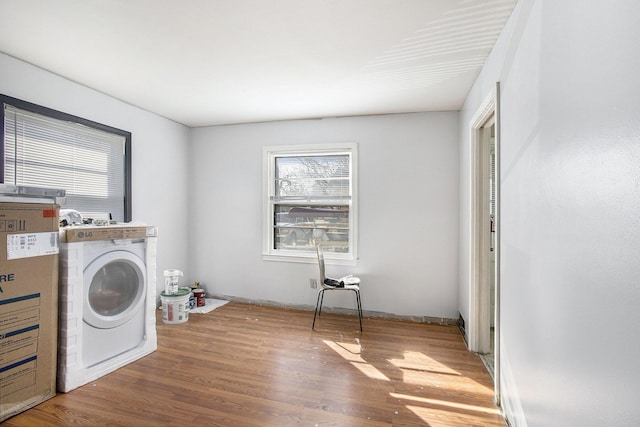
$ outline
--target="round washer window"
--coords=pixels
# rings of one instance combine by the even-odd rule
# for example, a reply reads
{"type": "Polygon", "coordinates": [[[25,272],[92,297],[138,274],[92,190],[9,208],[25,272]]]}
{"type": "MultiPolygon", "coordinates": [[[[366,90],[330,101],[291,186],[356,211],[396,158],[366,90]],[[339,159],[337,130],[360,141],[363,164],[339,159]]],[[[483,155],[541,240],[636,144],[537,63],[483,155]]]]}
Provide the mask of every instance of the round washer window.
{"type": "Polygon", "coordinates": [[[142,260],[132,253],[124,250],[117,250],[102,254],[91,262],[84,270],[84,281],[83,318],[85,322],[97,328],[112,328],[117,327],[125,323],[135,315],[142,307],[145,301],[146,290],[146,268],[142,260]]]}
{"type": "Polygon", "coordinates": [[[138,273],[132,265],[126,262],[120,261],[113,261],[100,268],[93,278],[88,291],[88,301],[92,309],[98,314],[104,316],[114,316],[123,312],[135,301],[139,291],[140,282],[138,273]]]}

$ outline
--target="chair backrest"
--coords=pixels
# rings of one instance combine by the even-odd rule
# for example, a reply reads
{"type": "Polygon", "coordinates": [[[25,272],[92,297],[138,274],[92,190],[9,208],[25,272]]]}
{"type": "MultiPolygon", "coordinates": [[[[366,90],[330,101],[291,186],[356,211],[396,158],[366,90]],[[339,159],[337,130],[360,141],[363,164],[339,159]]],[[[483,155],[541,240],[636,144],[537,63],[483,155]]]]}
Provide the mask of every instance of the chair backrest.
{"type": "Polygon", "coordinates": [[[317,253],[318,261],[320,276],[320,283],[322,284],[324,283],[325,275],[325,269],[323,252],[322,247],[319,243],[317,246],[317,253]]]}

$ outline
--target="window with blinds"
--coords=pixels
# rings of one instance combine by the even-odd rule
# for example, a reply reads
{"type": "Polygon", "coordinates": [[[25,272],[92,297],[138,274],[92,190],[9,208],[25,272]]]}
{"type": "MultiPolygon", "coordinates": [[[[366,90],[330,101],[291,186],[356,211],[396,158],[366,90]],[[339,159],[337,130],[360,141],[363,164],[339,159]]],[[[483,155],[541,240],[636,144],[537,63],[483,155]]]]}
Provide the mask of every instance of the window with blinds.
{"type": "Polygon", "coordinates": [[[268,230],[266,237],[265,255],[306,256],[315,256],[315,246],[320,242],[327,253],[350,259],[354,259],[355,221],[355,144],[342,145],[303,147],[275,147],[266,149],[265,154],[268,188],[266,199],[267,206],[268,230]]]}
{"type": "Polygon", "coordinates": [[[131,220],[129,199],[130,187],[128,176],[131,135],[130,133],[32,104],[3,97],[3,131],[2,146],[3,150],[2,179],[8,184],[66,189],[66,199],[61,207],[80,211],[87,218],[100,218],[110,214],[114,220],[121,222],[131,220]]]}

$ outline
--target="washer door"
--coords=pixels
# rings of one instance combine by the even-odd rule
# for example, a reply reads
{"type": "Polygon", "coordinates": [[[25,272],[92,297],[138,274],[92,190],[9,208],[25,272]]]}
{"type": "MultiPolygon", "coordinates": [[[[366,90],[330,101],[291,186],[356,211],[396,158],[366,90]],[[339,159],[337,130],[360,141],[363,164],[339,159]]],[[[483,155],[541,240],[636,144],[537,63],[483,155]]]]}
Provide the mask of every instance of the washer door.
{"type": "Polygon", "coordinates": [[[142,260],[131,252],[118,250],[103,254],[91,262],[84,270],[84,306],[83,315],[84,321],[95,327],[104,329],[117,327],[125,323],[132,318],[141,307],[144,302],[146,281],[145,266],[142,260]]]}

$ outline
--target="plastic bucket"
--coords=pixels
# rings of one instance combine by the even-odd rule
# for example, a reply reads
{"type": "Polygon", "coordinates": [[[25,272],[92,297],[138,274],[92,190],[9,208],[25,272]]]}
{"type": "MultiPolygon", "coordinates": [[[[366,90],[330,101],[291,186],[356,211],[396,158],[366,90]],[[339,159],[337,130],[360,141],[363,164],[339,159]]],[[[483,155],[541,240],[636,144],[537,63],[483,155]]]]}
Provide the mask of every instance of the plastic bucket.
{"type": "Polygon", "coordinates": [[[164,270],[165,284],[165,288],[164,293],[167,295],[177,295],[179,290],[179,278],[183,276],[183,272],[179,270],[175,269],[164,270]]]}
{"type": "Polygon", "coordinates": [[[176,324],[188,321],[189,315],[189,300],[191,296],[191,292],[189,288],[179,288],[178,292],[174,294],[166,294],[165,292],[161,292],[162,314],[163,322],[169,324],[176,324]]]}

